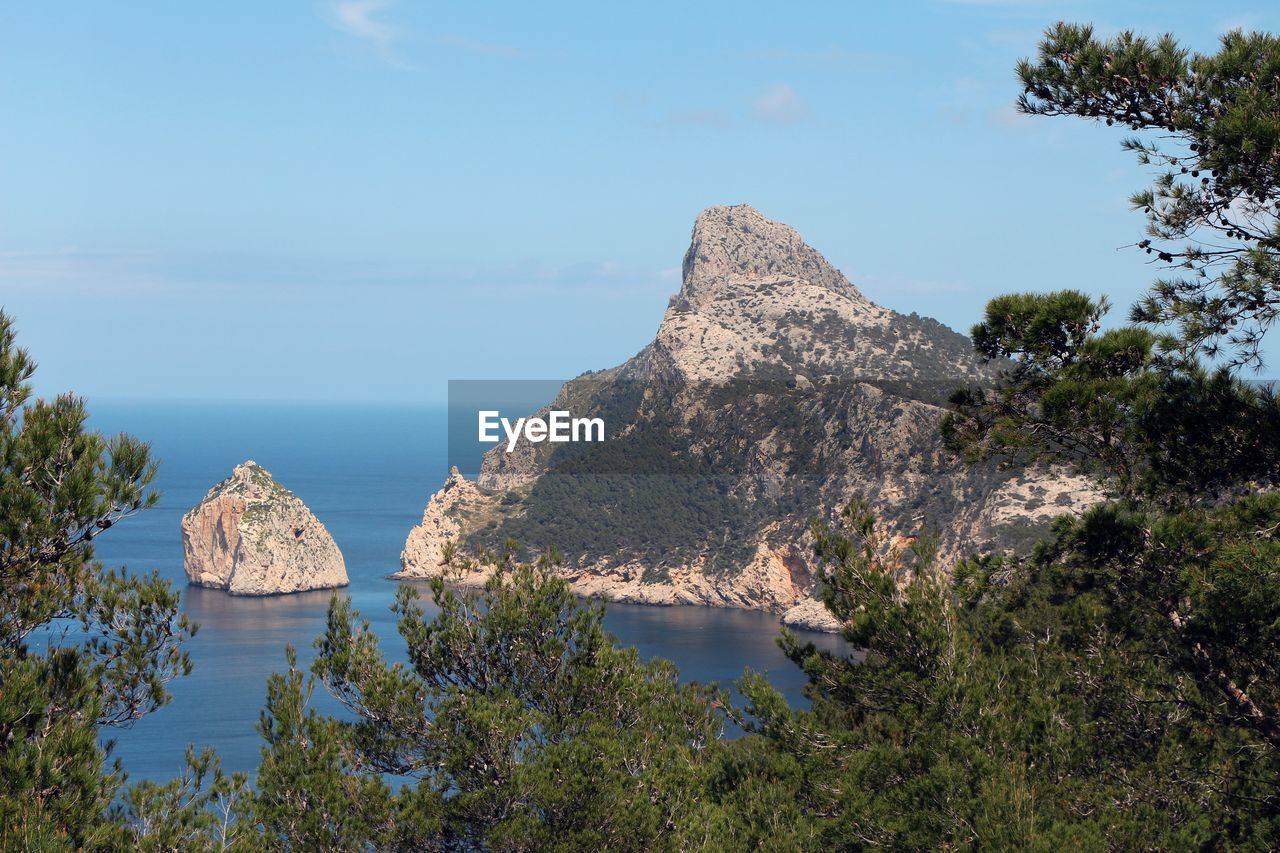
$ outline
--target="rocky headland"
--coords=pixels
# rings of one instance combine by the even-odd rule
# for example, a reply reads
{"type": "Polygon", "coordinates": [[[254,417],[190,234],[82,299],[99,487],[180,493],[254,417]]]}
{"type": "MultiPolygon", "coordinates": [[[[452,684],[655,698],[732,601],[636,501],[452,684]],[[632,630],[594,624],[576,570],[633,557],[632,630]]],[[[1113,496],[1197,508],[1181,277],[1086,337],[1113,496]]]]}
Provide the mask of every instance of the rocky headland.
{"type": "Polygon", "coordinates": [[[509,453],[500,445],[487,453],[474,483],[454,469],[406,540],[397,577],[422,578],[449,571],[460,584],[482,584],[490,570],[477,562],[461,575],[449,568],[513,538],[534,552],[554,545],[569,558],[560,570],[579,594],[635,603],[731,606],[776,611],[788,625],[830,630],[836,627],[815,595],[818,579],[807,522],[814,516],[832,518],[854,495],[866,498],[892,533],[906,538],[926,528],[938,536],[938,557],[946,563],[973,551],[1015,549],[1033,538],[1053,516],[1085,507],[1098,498],[1085,481],[1047,470],[1004,471],[991,464],[968,466],[946,454],[938,429],[947,395],[961,384],[990,382],[995,371],[975,355],[968,339],[932,319],[897,313],[872,302],[790,228],[745,205],[710,208],[698,216],[683,264],[683,279],[652,342],[623,365],[570,380],[548,408],[601,416],[608,422],[608,440],[596,445],[522,443],[509,453]]]}

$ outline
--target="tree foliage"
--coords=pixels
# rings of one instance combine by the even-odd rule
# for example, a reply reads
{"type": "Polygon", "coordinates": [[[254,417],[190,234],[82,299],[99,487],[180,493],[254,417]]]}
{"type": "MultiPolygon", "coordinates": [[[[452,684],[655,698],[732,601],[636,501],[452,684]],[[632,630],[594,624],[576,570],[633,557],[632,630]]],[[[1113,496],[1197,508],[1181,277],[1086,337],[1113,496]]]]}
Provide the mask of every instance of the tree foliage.
{"type": "Polygon", "coordinates": [[[1015,464],[1046,462],[1069,465],[1097,480],[1116,497],[1174,506],[1210,503],[1242,488],[1274,484],[1280,476],[1280,398],[1272,386],[1240,381],[1226,368],[1208,369],[1193,360],[1162,355],[1157,336],[1144,328],[1131,326],[1100,331],[1107,300],[1093,300],[1074,290],[1047,294],[1013,294],[990,300],[983,322],[973,328],[975,346],[982,355],[1007,365],[996,388],[965,388],[951,397],[952,413],[943,421],[943,434],[951,450],[972,460],[995,455],[1015,464]]]}
{"type": "Polygon", "coordinates": [[[1280,768],[1273,727],[1280,544],[1275,540],[1280,498],[1273,493],[1212,510],[1152,514],[1105,503],[1080,518],[1062,517],[1050,537],[1027,559],[993,556],[966,561],[949,578],[926,558],[897,549],[858,503],[836,528],[816,528],[830,608],[846,618],[846,636],[864,649],[865,657],[835,655],[785,636],[784,648],[808,676],[812,710],[794,710],[758,675],[743,679],[747,724],[760,739],[730,746],[795,814],[808,847],[964,847],[984,849],[1114,849],[1269,848],[1280,828],[1280,768]]]}
{"type": "Polygon", "coordinates": [[[889,531],[857,500],[832,523],[812,526],[825,603],[856,652],[836,655],[783,632],[782,649],[805,672],[811,708],[795,709],[758,673],[743,675],[739,709],[715,688],[680,683],[670,662],[642,660],[603,631],[602,608],[575,600],[552,554],[521,564],[513,544],[487,556],[484,588],[460,592],[438,577],[429,588],[437,613],[429,619],[412,588],[401,588],[394,608],[408,658],[392,663],[349,601],[335,596],[309,673],[288,653],[288,671],[271,678],[259,729],[265,741],[255,789],[220,772],[215,755],[189,752],[185,776],[120,792],[120,767],[105,768],[98,728],[126,723],[164,703],[166,681],[190,667],[177,644],[191,632],[166,584],[105,569],[92,560],[92,538],[155,499],[145,491],[153,472],[144,444],[87,432],[81,401],[28,402],[32,365],[0,314],[0,845],[31,848],[137,846],[146,849],[861,849],[867,847],[1037,849],[1273,849],[1280,834],[1280,404],[1275,390],[1239,380],[1280,310],[1276,271],[1280,206],[1280,39],[1229,33],[1215,56],[1193,55],[1170,38],[1094,40],[1091,28],[1061,24],[1047,31],[1038,60],[1020,64],[1024,112],[1088,117],[1160,136],[1125,145],[1165,171],[1133,202],[1147,213],[1150,236],[1137,245],[1176,270],[1132,310],[1133,326],[1104,329],[1107,302],[1075,291],[997,297],[972,332],[976,351],[1002,367],[996,386],[957,391],[943,429],[949,448],[965,458],[1070,467],[1097,480],[1109,498],[1079,515],[1062,516],[1030,553],[978,555],[950,568],[937,565],[932,537],[889,531]],[[319,714],[310,701],[318,686],[342,703],[343,715],[319,714]],[[1220,367],[1202,365],[1202,354],[1228,356],[1220,367]],[[729,721],[746,735],[722,738],[729,721]]]}
{"type": "Polygon", "coordinates": [[[1168,35],[1153,41],[1126,31],[1105,42],[1094,37],[1093,27],[1060,23],[1047,31],[1036,59],[1021,62],[1016,69],[1024,89],[1018,104],[1023,113],[1051,116],[1070,115],[1127,127],[1138,133],[1123,145],[1158,171],[1150,187],[1133,195],[1132,204],[1147,215],[1147,236],[1135,244],[1169,271],[1131,311],[1134,322],[1177,328],[1178,336],[1165,339],[1183,353],[1223,354],[1232,365],[1261,365],[1261,339],[1280,314],[1280,38],[1270,34],[1235,31],[1224,35],[1216,55],[1194,54],[1168,35]]]}
{"type": "Polygon", "coordinates": [[[147,490],[155,471],[147,445],[125,434],[109,438],[87,429],[85,402],[70,395],[32,400],[29,382],[36,364],[18,345],[12,320],[0,311],[0,846],[34,848],[102,845],[120,837],[123,825],[109,808],[125,776],[118,765],[104,766],[108,750],[99,745],[99,728],[126,725],[168,702],[167,682],[190,671],[190,663],[180,644],[196,630],[179,611],[178,594],[155,574],[140,576],[105,568],[93,558],[94,537],[154,503],[156,494],[147,490]]]}
{"type": "MultiPolygon", "coordinates": [[[[996,387],[957,391],[943,432],[951,449],[967,458],[1065,466],[1095,478],[1111,497],[1080,516],[1064,516],[1029,555],[984,555],[960,562],[950,577],[896,545],[856,501],[833,528],[814,528],[828,605],[865,657],[831,655],[786,635],[783,647],[808,675],[811,710],[795,711],[758,675],[740,685],[750,701],[742,720],[756,735],[728,747],[735,775],[791,816],[803,846],[1079,849],[1273,848],[1280,829],[1279,739],[1280,494],[1277,490],[1280,404],[1273,389],[1239,381],[1234,369],[1259,362],[1259,344],[1276,315],[1276,152],[1280,47],[1273,36],[1229,34],[1216,57],[1195,57],[1168,38],[1152,43],[1127,33],[1101,44],[1087,27],[1059,25],[1048,30],[1038,61],[1020,64],[1024,112],[1084,116],[1161,134],[1159,142],[1132,140],[1125,145],[1167,171],[1133,201],[1149,215],[1150,237],[1138,245],[1182,276],[1160,281],[1132,313],[1135,326],[1103,329],[1107,303],[1076,292],[1007,295],[993,300],[973,334],[975,349],[1003,369],[996,387]],[[1217,369],[1197,362],[1204,353],[1229,356],[1217,369]]],[[[735,811],[760,842],[758,811],[735,811]]]]}
{"type": "Polygon", "coordinates": [[[519,564],[508,554],[493,558],[492,575],[481,591],[460,592],[434,580],[430,593],[439,612],[428,620],[410,587],[402,587],[395,608],[408,649],[408,665],[386,662],[375,636],[344,599],[332,600],[326,633],[318,640],[313,676],[352,713],[348,720],[303,713],[307,692],[300,672],[275,678],[262,728],[269,742],[260,774],[257,813],[273,843],[286,848],[373,846],[412,849],[553,849],[675,847],[675,839],[697,835],[700,781],[723,724],[722,699],[715,691],[678,683],[674,667],[666,661],[643,662],[634,649],[620,649],[601,626],[602,608],[579,602],[545,559],[538,564],[519,564]],[[381,783],[383,773],[403,781],[397,792],[381,783]]]}

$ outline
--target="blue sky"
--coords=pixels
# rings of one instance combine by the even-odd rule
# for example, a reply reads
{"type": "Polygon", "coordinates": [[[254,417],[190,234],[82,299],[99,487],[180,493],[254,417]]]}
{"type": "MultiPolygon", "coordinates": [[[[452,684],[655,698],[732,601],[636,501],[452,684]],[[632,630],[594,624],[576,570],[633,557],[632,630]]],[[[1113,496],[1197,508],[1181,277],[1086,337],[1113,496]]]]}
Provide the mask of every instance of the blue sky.
{"type": "Polygon", "coordinates": [[[1156,34],[1169,31],[1205,51],[1230,27],[1280,29],[1268,4],[988,1],[900,3],[450,3],[362,0],[323,2],[11,2],[0,3],[0,298],[40,363],[39,391],[74,390],[94,398],[419,402],[443,398],[449,378],[561,378],[619,363],[649,341],[672,294],[693,218],[706,205],[746,202],[795,227],[874,300],[967,330],[991,295],[1013,290],[1079,287],[1126,306],[1154,274],[1141,255],[1121,247],[1139,238],[1143,221],[1125,202],[1146,176],[1117,146],[1122,133],[1067,119],[1027,119],[1014,113],[1016,59],[1033,53],[1040,30],[1059,19],[1156,34]]]}

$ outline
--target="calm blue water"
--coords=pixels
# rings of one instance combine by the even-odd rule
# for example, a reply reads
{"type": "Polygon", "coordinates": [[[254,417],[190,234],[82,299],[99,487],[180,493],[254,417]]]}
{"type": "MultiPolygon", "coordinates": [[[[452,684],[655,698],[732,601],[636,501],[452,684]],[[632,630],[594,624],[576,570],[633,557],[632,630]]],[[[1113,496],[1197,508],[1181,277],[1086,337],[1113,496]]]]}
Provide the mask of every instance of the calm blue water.
{"type": "MultiPolygon", "coordinates": [[[[202,627],[188,648],[194,664],[193,674],[172,684],[173,702],[126,730],[114,733],[117,751],[132,779],[173,777],[180,769],[186,744],[216,747],[228,770],[252,770],[258,763],[260,744],[256,729],[268,675],[285,668],[285,647],[291,643],[305,662],[311,659],[311,643],[323,629],[329,591],[254,599],[229,596],[220,591],[185,586],[179,518],[238,463],[252,457],[304,500],[329,529],[344,555],[351,584],[343,592],[372,624],[391,659],[404,659],[404,649],[389,611],[396,585],[384,577],[397,568],[403,540],[446,475],[446,407],[166,404],[100,404],[92,407],[94,427],[108,433],[126,431],[150,442],[161,465],[156,487],[163,493],[158,506],[110,530],[97,541],[100,559],[136,571],[157,570],[184,591],[185,609],[202,627]]],[[[675,662],[685,680],[730,684],[748,667],[764,672],[796,704],[802,703],[803,676],[776,648],[777,620],[769,614],[711,608],[610,605],[605,624],[624,643],[675,662]]],[[[814,641],[828,648],[841,648],[838,638],[814,633],[814,641]]],[[[318,689],[315,705],[336,712],[336,705],[318,689]]]]}

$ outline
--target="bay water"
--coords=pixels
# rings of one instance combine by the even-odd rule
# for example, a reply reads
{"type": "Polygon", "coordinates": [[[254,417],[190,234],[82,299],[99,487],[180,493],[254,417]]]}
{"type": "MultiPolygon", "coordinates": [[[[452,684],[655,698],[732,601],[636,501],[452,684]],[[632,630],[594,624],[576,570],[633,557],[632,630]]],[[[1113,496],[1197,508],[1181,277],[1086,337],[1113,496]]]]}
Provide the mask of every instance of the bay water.
{"type": "MultiPolygon", "coordinates": [[[[371,624],[390,660],[404,660],[404,647],[389,610],[397,585],[385,576],[396,570],[405,537],[446,475],[446,406],[170,403],[111,403],[91,405],[91,427],[109,434],[124,431],[150,442],[160,466],[155,487],[162,493],[157,506],[123,522],[97,539],[97,558],[135,572],[157,571],[182,590],[184,609],[201,628],[187,648],[194,664],[193,674],[172,683],[173,702],[127,729],[108,732],[131,780],[171,778],[181,770],[186,745],[216,747],[227,770],[253,771],[262,745],[256,730],[269,674],[286,669],[285,647],[292,644],[304,664],[312,658],[312,641],[323,631],[330,591],[256,598],[236,597],[217,590],[187,586],[182,561],[180,518],[239,463],[253,458],[304,501],[327,527],[345,556],[350,586],[340,591],[371,624]]],[[[643,656],[672,659],[684,680],[731,686],[747,667],[765,673],[793,704],[803,705],[803,675],[777,648],[777,616],[758,612],[691,606],[655,607],[609,603],[605,623],[622,644],[636,646],[643,656]]],[[[844,651],[844,642],[830,635],[801,632],[821,647],[844,651]]],[[[323,712],[339,712],[336,703],[317,688],[313,705],[323,712]]],[[[423,583],[423,606],[431,612],[430,596],[423,583]]]]}

